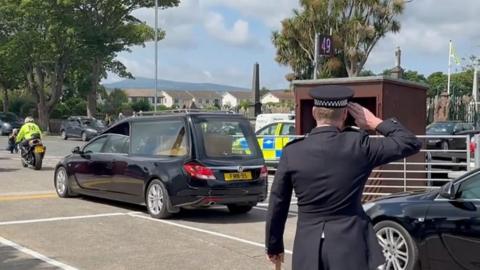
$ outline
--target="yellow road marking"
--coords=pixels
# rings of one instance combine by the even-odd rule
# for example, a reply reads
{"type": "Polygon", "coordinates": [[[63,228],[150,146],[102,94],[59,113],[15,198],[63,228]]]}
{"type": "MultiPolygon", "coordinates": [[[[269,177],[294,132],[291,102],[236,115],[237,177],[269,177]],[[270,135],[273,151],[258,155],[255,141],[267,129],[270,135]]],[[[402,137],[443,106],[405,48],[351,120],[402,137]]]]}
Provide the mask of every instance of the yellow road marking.
{"type": "Polygon", "coordinates": [[[3,195],[5,196],[0,195],[0,201],[11,201],[26,200],[41,199],[58,198],[58,195],[55,193],[45,193],[43,194],[38,194],[18,195],[3,195]]]}

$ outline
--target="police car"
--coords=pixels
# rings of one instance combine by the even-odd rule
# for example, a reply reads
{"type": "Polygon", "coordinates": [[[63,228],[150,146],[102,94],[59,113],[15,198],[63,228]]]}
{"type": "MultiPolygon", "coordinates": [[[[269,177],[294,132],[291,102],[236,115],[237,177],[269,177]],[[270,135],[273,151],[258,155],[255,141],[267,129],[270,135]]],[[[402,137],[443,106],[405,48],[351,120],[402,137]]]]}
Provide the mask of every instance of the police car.
{"type": "MultiPolygon", "coordinates": [[[[295,135],[295,120],[284,120],[286,121],[277,122],[269,124],[260,129],[256,133],[258,143],[261,149],[266,163],[276,163],[280,159],[282,152],[283,147],[289,142],[299,136],[295,135]]],[[[245,151],[244,148],[248,147],[245,142],[240,139],[236,141],[235,146],[239,151],[245,151]]]]}

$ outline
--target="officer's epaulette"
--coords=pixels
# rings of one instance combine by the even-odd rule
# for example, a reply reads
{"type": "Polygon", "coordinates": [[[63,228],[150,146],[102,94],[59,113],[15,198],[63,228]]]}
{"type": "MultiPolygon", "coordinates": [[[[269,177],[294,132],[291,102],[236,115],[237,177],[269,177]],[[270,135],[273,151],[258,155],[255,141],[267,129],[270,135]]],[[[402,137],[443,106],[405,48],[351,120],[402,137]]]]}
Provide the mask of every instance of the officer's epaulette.
{"type": "Polygon", "coordinates": [[[299,137],[292,140],[287,143],[284,147],[286,147],[290,145],[303,140],[307,137],[308,137],[308,133],[307,135],[303,137],[299,137]]]}

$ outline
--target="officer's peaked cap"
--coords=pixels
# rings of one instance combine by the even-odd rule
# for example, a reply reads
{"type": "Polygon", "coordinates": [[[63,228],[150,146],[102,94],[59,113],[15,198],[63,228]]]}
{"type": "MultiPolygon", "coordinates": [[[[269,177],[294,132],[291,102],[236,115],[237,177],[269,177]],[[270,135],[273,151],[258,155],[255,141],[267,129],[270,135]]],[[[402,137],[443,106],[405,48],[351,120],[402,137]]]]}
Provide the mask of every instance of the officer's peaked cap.
{"type": "Polygon", "coordinates": [[[347,106],[348,102],[354,95],[354,91],[350,88],[345,86],[333,85],[326,85],[324,86],[319,86],[314,88],[310,90],[309,94],[314,100],[314,106],[318,107],[333,108],[342,108],[347,106]]]}

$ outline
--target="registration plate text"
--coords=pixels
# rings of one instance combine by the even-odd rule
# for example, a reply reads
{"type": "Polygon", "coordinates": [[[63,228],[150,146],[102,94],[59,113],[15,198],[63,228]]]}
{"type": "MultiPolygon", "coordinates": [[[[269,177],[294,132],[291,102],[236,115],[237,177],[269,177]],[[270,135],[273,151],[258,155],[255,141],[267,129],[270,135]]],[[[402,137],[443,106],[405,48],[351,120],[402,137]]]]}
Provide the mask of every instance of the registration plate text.
{"type": "Polygon", "coordinates": [[[229,181],[244,180],[252,180],[252,174],[249,170],[248,172],[243,172],[229,173],[225,173],[224,175],[225,181],[229,181]]]}

